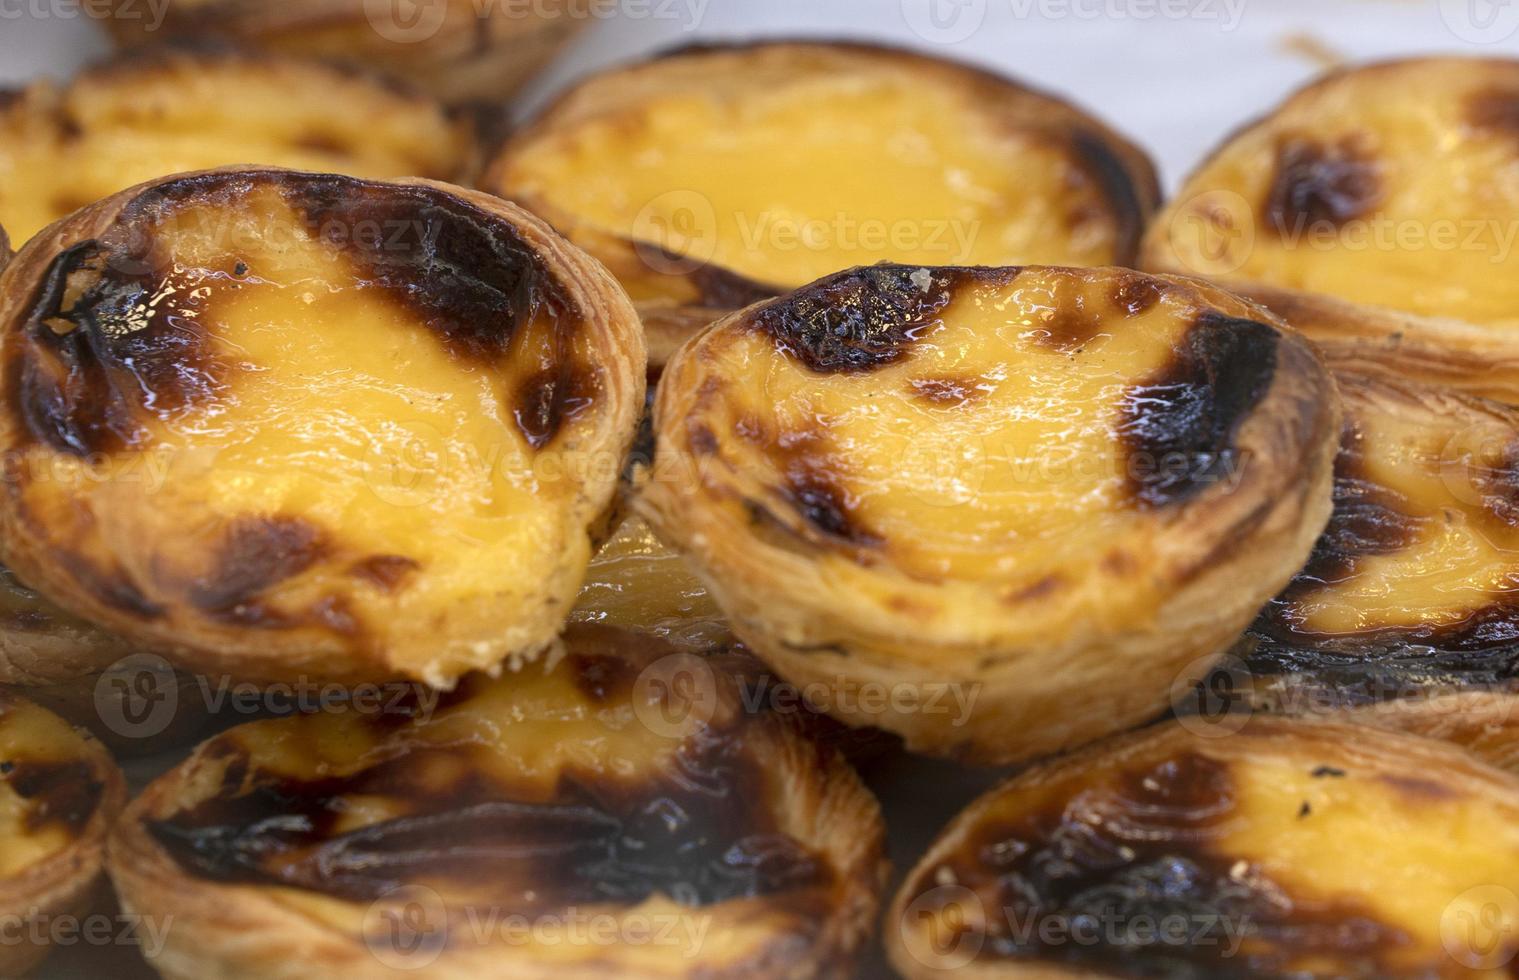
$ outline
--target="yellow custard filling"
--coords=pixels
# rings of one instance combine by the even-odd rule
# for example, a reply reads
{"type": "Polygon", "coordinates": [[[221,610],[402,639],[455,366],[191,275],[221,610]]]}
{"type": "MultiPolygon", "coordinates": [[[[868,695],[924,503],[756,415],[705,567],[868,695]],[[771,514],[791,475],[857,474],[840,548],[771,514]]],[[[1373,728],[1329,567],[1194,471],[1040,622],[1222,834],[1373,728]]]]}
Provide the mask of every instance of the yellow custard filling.
{"type": "Polygon", "coordinates": [[[0,113],[0,220],[18,246],[45,226],[86,205],[141,182],[171,174],[239,164],[259,164],[376,178],[419,176],[450,180],[463,166],[469,148],[465,132],[434,105],[422,99],[393,92],[374,81],[302,63],[186,55],[103,68],[62,89],[41,82],[0,113]]]}
{"type": "Polygon", "coordinates": [[[1448,317],[1496,327],[1519,326],[1519,225],[1519,135],[1513,108],[1519,101],[1519,74],[1509,66],[1454,59],[1382,66],[1338,75],[1297,95],[1267,121],[1233,140],[1194,174],[1176,198],[1171,217],[1151,233],[1151,244],[1182,270],[1201,275],[1227,275],[1432,317],[1448,317]]]}

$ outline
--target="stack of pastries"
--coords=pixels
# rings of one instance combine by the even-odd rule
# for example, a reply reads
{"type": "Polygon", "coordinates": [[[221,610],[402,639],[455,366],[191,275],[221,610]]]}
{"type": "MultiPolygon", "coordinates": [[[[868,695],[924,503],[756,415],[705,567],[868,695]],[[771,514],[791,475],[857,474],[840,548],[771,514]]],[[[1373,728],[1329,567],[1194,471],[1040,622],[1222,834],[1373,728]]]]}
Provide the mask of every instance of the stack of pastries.
{"type": "MultiPolygon", "coordinates": [[[[125,912],[169,925],[150,962],[163,976],[849,977],[883,954],[903,977],[1499,976],[1519,947],[1519,344],[1510,338],[1508,226],[1519,219],[1519,62],[1426,60],[1344,71],[1317,82],[1221,147],[1165,206],[1145,152],[1083,109],[983,70],[866,44],[781,42],[685,49],[585,79],[502,141],[451,102],[505,90],[510,34],[488,29],[471,58],[423,46],[385,77],[308,56],[342,48],[353,4],[324,3],[329,33],[298,31],[304,7],[175,2],[171,34],[263,45],[181,48],[120,32],[130,50],[62,85],[37,85],[0,101],[0,274],[0,914],[78,916],[110,886],[125,912]],[[1012,771],[892,877],[886,854],[911,814],[883,813],[856,764],[883,779],[906,752],[1012,771]],[[338,692],[315,709],[215,719],[205,692],[221,682],[338,692]],[[178,752],[132,802],[109,753],[178,752]],[[168,715],[141,723],[142,671],[168,715]]],[[[0,951],[0,972],[23,971],[47,952],[43,941],[0,951]]]]}

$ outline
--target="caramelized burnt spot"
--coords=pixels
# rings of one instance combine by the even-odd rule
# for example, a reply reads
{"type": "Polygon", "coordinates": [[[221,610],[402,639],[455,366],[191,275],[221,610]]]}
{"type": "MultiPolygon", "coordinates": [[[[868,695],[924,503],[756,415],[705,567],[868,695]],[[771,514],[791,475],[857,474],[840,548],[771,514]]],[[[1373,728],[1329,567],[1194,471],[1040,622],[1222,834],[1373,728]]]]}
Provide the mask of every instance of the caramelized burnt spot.
{"type": "Polygon", "coordinates": [[[1244,463],[1235,444],[1236,429],[1266,394],[1276,373],[1280,334],[1267,324],[1205,311],[1183,337],[1169,364],[1159,373],[1128,391],[1123,400],[1118,430],[1128,455],[1126,476],[1132,496],[1142,507],[1157,508],[1178,504],[1231,477],[1244,463]]]}
{"type": "Polygon", "coordinates": [[[573,420],[593,404],[597,393],[594,371],[576,370],[570,355],[558,357],[555,364],[525,378],[518,387],[514,397],[513,417],[519,430],[532,448],[538,450],[548,446],[567,422],[573,420]]]}
{"type": "MultiPolygon", "coordinates": [[[[978,827],[950,859],[924,876],[920,894],[932,910],[936,882],[953,881],[977,892],[988,910],[981,956],[1041,961],[1122,976],[1199,978],[1271,976],[1296,959],[1354,966],[1375,962],[1383,952],[1407,942],[1400,930],[1384,925],[1353,899],[1301,903],[1289,888],[1214,846],[1242,818],[1228,764],[1195,752],[1183,752],[1134,771],[1120,772],[1112,784],[1093,784],[1040,810],[978,827]],[[1191,933],[1189,943],[1158,942],[1126,927],[1142,916],[1151,922],[1186,921],[1191,933]],[[1082,937],[1104,922],[1120,924],[1119,930],[1097,930],[1098,941],[1044,942],[1040,936],[1082,937]]],[[[941,892],[950,901],[960,900],[956,892],[941,892]]]]}
{"type": "Polygon", "coordinates": [[[1364,215],[1380,201],[1381,179],[1375,160],[1362,141],[1346,138],[1331,146],[1303,137],[1288,137],[1278,143],[1274,177],[1264,201],[1264,215],[1267,226],[1283,237],[1295,237],[1317,228],[1339,229],[1349,222],[1364,215]]]}
{"type": "MultiPolygon", "coordinates": [[[[211,173],[161,184],[132,201],[105,237],[75,245],[53,260],[22,327],[31,343],[10,363],[12,410],[32,436],[57,451],[83,455],[139,448],[147,436],[144,416],[163,417],[218,398],[238,366],[230,353],[218,351],[208,332],[215,288],[257,280],[257,271],[231,255],[233,241],[218,267],[187,274],[154,238],[196,227],[214,236],[214,214],[247,190],[247,181],[211,173]]],[[[315,239],[339,252],[356,272],[355,288],[379,289],[414,313],[458,358],[488,366],[501,366],[520,331],[545,323],[548,336],[535,354],[541,362],[517,388],[513,412],[529,444],[540,450],[601,391],[599,371],[576,352],[575,335],[585,314],[515,227],[454,196],[426,187],[382,185],[335,175],[261,173],[252,179],[274,184],[305,225],[315,239]]]]}
{"type": "Polygon", "coordinates": [[[1467,117],[1471,125],[1480,130],[1511,136],[1519,136],[1519,89],[1508,87],[1489,87],[1475,92],[1469,96],[1467,103],[1467,117]]]}
{"type": "Polygon", "coordinates": [[[86,826],[98,807],[104,787],[93,766],[84,760],[54,762],[25,759],[0,761],[0,776],[27,805],[23,826],[31,833],[55,826],[76,834],[86,826]]]}
{"type": "Polygon", "coordinates": [[[8,365],[10,408],[24,435],[58,452],[82,457],[137,448],[149,437],[143,418],[150,404],[155,412],[174,413],[215,398],[232,367],[216,354],[198,317],[204,306],[201,294],[164,291],[165,260],[123,235],[82,242],[61,252],[51,263],[20,327],[30,343],[13,354],[8,365]]]}
{"type": "Polygon", "coordinates": [[[1051,291],[1051,306],[1033,311],[1031,338],[1038,344],[1068,354],[1078,353],[1099,336],[1112,329],[1108,324],[1109,312],[1089,302],[1080,282],[1073,279],[1059,279],[1051,291]]]}
{"type": "Polygon", "coordinates": [[[1352,418],[1347,421],[1335,464],[1332,511],[1329,523],[1316,544],[1307,564],[1278,597],[1266,607],[1254,629],[1263,634],[1285,640],[1310,638],[1313,634],[1303,628],[1299,608],[1303,600],[1327,587],[1339,584],[1355,576],[1362,558],[1396,553],[1414,544],[1434,517],[1423,515],[1399,492],[1372,479],[1366,471],[1364,434],[1352,418]]]}
{"type": "Polygon", "coordinates": [[[815,428],[797,432],[781,433],[772,452],[784,483],[780,488],[781,495],[804,519],[811,528],[827,537],[856,546],[876,546],[882,539],[862,525],[858,499],[849,489],[847,480],[848,464],[840,455],[829,448],[826,433],[820,429],[815,428]]]}
{"type": "Polygon", "coordinates": [[[1158,304],[1164,295],[1166,287],[1162,281],[1150,276],[1135,273],[1120,276],[1114,289],[1112,299],[1115,306],[1129,316],[1138,316],[1147,312],[1158,304]]]}
{"type": "Polygon", "coordinates": [[[1427,694],[1435,690],[1506,687],[1519,678],[1519,605],[1509,584],[1514,576],[1512,506],[1519,484],[1513,465],[1516,417],[1506,408],[1434,389],[1378,383],[1347,373],[1339,380],[1349,410],[1335,465],[1332,514],[1305,567],[1262,611],[1238,651],[1250,673],[1262,678],[1299,675],[1293,682],[1324,691],[1337,704],[1359,704],[1427,694]],[[1477,433],[1471,447],[1463,436],[1477,433]]]}
{"type": "Polygon", "coordinates": [[[1153,173],[1144,175],[1148,178],[1144,188],[1137,185],[1131,168],[1120,159],[1109,139],[1100,134],[1079,130],[1071,136],[1071,149],[1078,168],[1075,172],[1094,183],[1109,206],[1108,215],[1095,214],[1090,217],[1095,221],[1107,220],[1113,223],[1113,265],[1131,265],[1136,257],[1151,210],[1149,203],[1160,199],[1160,190],[1153,173]]]}
{"type": "MultiPolygon", "coordinates": [[[[933,330],[939,314],[951,303],[958,288],[970,279],[991,275],[990,270],[915,267],[883,264],[848,271],[825,278],[757,311],[750,320],[753,327],[772,336],[778,348],[819,374],[869,371],[901,360],[909,348],[933,330]]],[[[1015,275],[1010,269],[998,274],[1015,275]]]]}
{"type": "MultiPolygon", "coordinates": [[[[714,734],[689,741],[665,768],[626,781],[605,771],[566,769],[547,798],[537,789],[520,791],[493,776],[471,749],[458,747],[419,748],[343,777],[300,780],[261,771],[240,756],[229,759],[221,787],[214,796],[148,826],[151,834],[185,872],[221,883],[292,887],[352,901],[371,901],[400,885],[422,882],[458,890],[483,906],[521,912],[545,912],[591,904],[636,905],[657,894],[688,906],[708,906],[734,899],[790,895],[796,900],[832,881],[828,862],[777,828],[768,808],[753,798],[753,787],[765,785],[765,774],[735,738],[714,734]],[[357,828],[344,830],[346,799],[384,799],[404,808],[404,813],[357,828]],[[451,773],[447,782],[421,774],[451,773]]],[[[626,663],[595,664],[583,659],[574,666],[580,682],[611,698],[625,681],[626,663]]]]}
{"type": "Polygon", "coordinates": [[[214,617],[247,624],[267,622],[270,613],[256,601],[266,590],[308,569],[324,557],[328,548],[324,532],[307,521],[292,517],[243,517],[236,520],[224,531],[220,548],[212,558],[213,564],[207,574],[190,589],[189,596],[196,606],[214,617]]]}
{"type": "MultiPolygon", "coordinates": [[[[786,289],[756,281],[725,268],[705,262],[683,275],[695,293],[694,306],[716,310],[736,310],[779,295],[786,289]]],[[[694,259],[646,241],[634,242],[634,250],[643,263],[658,271],[679,269],[691,265],[694,259]]]]}
{"type": "Polygon", "coordinates": [[[541,315],[552,319],[557,328],[571,333],[584,316],[542,259],[513,226],[456,197],[423,187],[382,186],[335,176],[303,177],[281,180],[282,193],[323,239],[343,247],[369,284],[379,286],[410,307],[461,358],[496,364],[507,352],[515,334],[541,315]]]}

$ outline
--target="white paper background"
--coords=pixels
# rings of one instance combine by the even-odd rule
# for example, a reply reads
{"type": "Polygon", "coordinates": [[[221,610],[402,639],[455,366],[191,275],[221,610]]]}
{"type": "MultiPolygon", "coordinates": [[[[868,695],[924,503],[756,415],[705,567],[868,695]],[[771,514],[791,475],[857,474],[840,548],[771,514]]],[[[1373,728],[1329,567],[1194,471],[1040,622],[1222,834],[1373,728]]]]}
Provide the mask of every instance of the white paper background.
{"type": "MultiPolygon", "coordinates": [[[[620,0],[620,9],[591,28],[522,101],[527,108],[580,74],[661,48],[700,40],[784,36],[874,39],[978,63],[1072,98],[1109,121],[1154,154],[1169,189],[1213,144],[1321,70],[1323,64],[1300,52],[1305,37],[1353,62],[1412,53],[1519,54],[1519,0],[620,0]]],[[[64,76],[107,49],[93,25],[79,16],[76,0],[0,0],[0,85],[16,84],[42,74],[64,76]]],[[[910,863],[942,823],[995,776],[924,761],[895,758],[875,765],[868,775],[884,799],[891,825],[893,855],[899,865],[910,863]]],[[[74,949],[55,956],[44,970],[45,977],[134,976],[120,965],[122,952],[74,949]]],[[[604,11],[608,0],[549,0],[604,11]]],[[[868,977],[890,975],[877,960],[862,971],[868,977]]]]}

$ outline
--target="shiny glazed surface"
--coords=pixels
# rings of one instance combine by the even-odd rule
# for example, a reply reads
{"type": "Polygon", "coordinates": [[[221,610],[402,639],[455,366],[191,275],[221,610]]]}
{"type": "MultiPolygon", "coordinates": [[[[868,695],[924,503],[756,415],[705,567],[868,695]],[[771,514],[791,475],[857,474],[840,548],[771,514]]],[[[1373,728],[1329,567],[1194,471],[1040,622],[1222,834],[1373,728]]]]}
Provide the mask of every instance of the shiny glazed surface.
{"type": "Polygon", "coordinates": [[[11,324],[6,353],[19,520],[54,543],[43,571],[60,599],[59,570],[92,601],[163,630],[274,631],[339,646],[407,673],[445,674],[502,654],[503,635],[537,598],[550,572],[577,574],[589,557],[584,489],[598,478],[609,487],[620,463],[621,443],[591,438],[612,411],[605,352],[594,349],[596,330],[559,275],[510,222],[436,190],[350,182],[338,177],[258,172],[184,178],[137,198],[101,241],[82,242],[55,258],[23,321],[11,324]]]}
{"type": "Polygon", "coordinates": [[[1018,966],[1057,965],[1107,976],[1186,978],[1496,976],[1515,950],[1505,937],[1519,906],[1500,898],[1519,877],[1519,841],[1513,825],[1519,783],[1436,742],[1350,727],[1261,722],[1225,738],[1194,737],[1174,723],[1038,769],[989,794],[955,823],[910,878],[896,909],[912,934],[905,948],[974,954],[975,963],[1018,977],[1018,966]],[[1155,930],[1169,920],[1170,940],[1155,930]],[[1141,934],[1140,918],[1157,924],[1141,934]]]}
{"type": "Polygon", "coordinates": [[[1519,61],[1432,59],[1379,65],[1333,75],[1295,95],[1265,121],[1234,137],[1191,177],[1147,240],[1146,261],[1154,267],[1194,274],[1230,276],[1433,317],[1450,317],[1506,330],[1519,324],[1519,250],[1514,249],[1514,223],[1519,207],[1519,61]]]}

